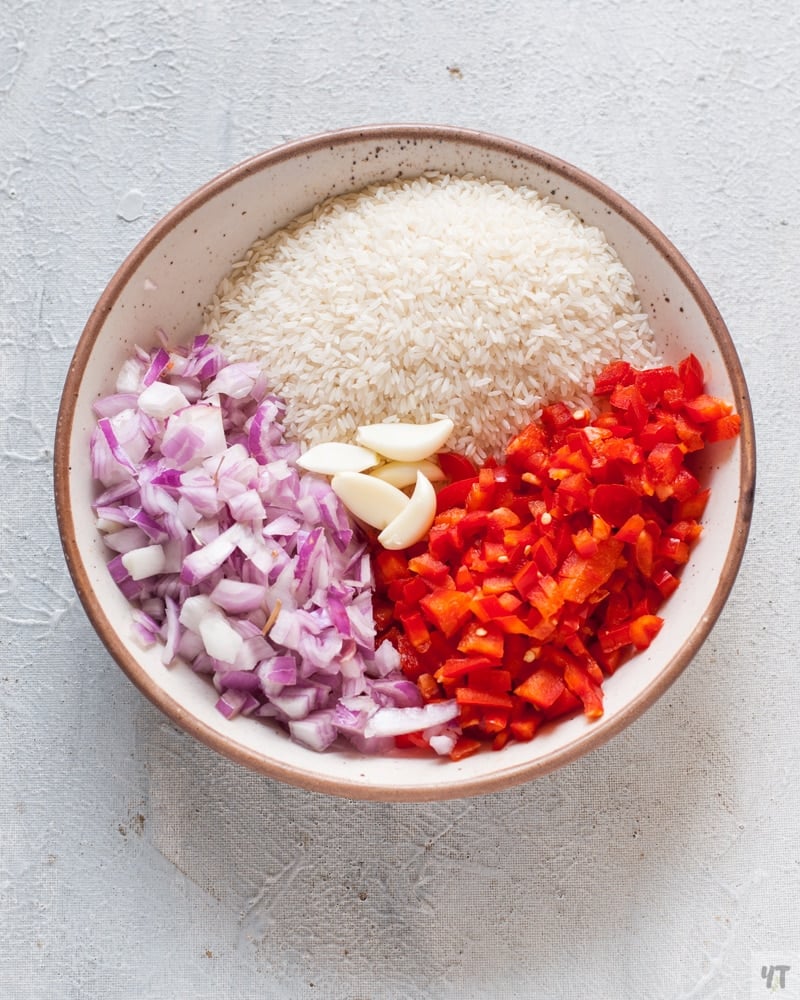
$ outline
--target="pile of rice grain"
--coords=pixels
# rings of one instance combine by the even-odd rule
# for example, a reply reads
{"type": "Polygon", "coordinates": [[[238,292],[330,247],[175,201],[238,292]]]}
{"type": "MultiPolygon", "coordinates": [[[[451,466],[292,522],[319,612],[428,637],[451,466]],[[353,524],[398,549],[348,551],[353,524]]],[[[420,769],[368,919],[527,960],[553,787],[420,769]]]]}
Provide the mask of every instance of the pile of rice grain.
{"type": "Polygon", "coordinates": [[[457,427],[449,446],[478,460],[501,453],[511,435],[539,415],[542,406],[559,399],[575,406],[588,406],[595,373],[608,361],[623,357],[639,366],[655,363],[653,339],[630,275],[598,229],[586,226],[572,213],[529,190],[473,178],[434,175],[378,186],[328,201],[269,238],[256,242],[218,288],[204,315],[206,332],[234,359],[259,360],[288,406],[286,431],[307,446],[321,441],[351,439],[356,426],[392,418],[425,423],[435,415],[450,415],[457,427]]]}

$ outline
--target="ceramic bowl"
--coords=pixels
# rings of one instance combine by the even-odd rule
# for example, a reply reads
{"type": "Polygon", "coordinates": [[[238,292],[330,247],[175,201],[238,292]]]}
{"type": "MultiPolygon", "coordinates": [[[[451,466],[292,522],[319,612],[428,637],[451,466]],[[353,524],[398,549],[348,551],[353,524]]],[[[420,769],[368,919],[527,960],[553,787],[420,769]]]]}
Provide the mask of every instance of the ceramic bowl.
{"type": "Polygon", "coordinates": [[[95,629],[122,670],[153,703],[186,732],[243,766],[303,788],[354,798],[393,800],[441,799],[493,792],[539,776],[576,759],[620,732],[658,698],[687,666],[709,633],[733,585],[747,537],[754,486],[754,434],[746,383],[733,342],[710,296],[680,253],[648,219],[605,185],[580,170],[532,147],[487,134],[447,127],[391,125],[339,131],[286,144],[237,165],[187,197],[150,231],[117,271],[90,316],[69,369],[59,413],[55,450],[55,487],[58,518],[65,554],[78,594],[95,629]],[[534,187],[602,229],[636,280],[664,359],[674,364],[691,350],[704,362],[710,392],[732,401],[743,419],[740,438],[710,449],[712,463],[701,474],[714,485],[702,536],[664,613],[668,623],[650,647],[605,682],[605,715],[593,723],[578,715],[542,730],[533,741],[471,756],[461,761],[404,755],[369,757],[341,748],[318,754],[291,741],[284,732],[252,719],[227,720],[214,708],[216,696],[209,683],[185,667],[164,668],[156,650],[143,651],[131,636],[131,610],[106,571],[107,556],[90,509],[94,493],[87,457],[94,399],[111,391],[118,368],[137,344],[152,346],[159,325],[187,339],[199,331],[201,311],[219,281],[254,240],[281,227],[327,197],[429,170],[476,175],[534,187]]]}

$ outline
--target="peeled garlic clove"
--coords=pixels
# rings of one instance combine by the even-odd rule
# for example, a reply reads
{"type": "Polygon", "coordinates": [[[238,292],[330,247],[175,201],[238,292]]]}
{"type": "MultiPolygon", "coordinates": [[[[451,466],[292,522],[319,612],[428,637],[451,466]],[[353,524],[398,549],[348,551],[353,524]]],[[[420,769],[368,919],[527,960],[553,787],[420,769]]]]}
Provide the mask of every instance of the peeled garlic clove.
{"type": "Polygon", "coordinates": [[[417,462],[391,462],[371,470],[370,475],[389,483],[399,489],[403,489],[416,483],[417,472],[420,471],[429,481],[440,481],[446,478],[440,467],[435,462],[428,460],[417,462]]]}
{"type": "Polygon", "coordinates": [[[414,491],[406,506],[386,527],[378,537],[378,541],[384,548],[396,550],[404,549],[421,540],[433,524],[436,513],[436,493],[432,483],[419,471],[414,491]]]}
{"type": "Polygon", "coordinates": [[[452,432],[455,424],[448,417],[428,424],[396,423],[386,423],[367,425],[357,428],[356,440],[359,445],[371,449],[388,459],[404,462],[416,462],[429,457],[442,447],[452,432]]]}
{"type": "Polygon", "coordinates": [[[380,458],[374,451],[355,445],[338,442],[330,442],[317,445],[302,454],[297,460],[297,465],[307,471],[327,475],[334,475],[338,473],[347,471],[360,472],[380,464],[380,458]]]}
{"type": "Polygon", "coordinates": [[[331,487],[351,514],[362,521],[380,530],[384,528],[400,514],[411,502],[407,496],[394,486],[370,475],[359,472],[346,471],[335,475],[331,481],[331,487]]]}

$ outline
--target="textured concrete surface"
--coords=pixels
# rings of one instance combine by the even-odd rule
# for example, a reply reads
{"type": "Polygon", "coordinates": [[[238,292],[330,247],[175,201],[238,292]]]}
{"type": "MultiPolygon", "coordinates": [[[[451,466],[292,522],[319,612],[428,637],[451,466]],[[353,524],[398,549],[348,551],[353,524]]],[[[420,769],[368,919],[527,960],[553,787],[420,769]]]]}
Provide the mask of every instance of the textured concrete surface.
{"type": "Polygon", "coordinates": [[[524,4],[501,0],[413,2],[146,0],[134,2],[3,0],[0,34],[0,923],[0,995],[4,998],[407,998],[728,998],[766,995],[769,967],[789,966],[780,996],[800,996],[799,640],[796,424],[800,237],[799,18],[795,3],[577,0],[524,4]],[[732,598],[704,650],[669,694],[622,736],[582,761],[525,787],[482,799],[431,805],[355,804],[311,795],[247,774],[187,739],[144,701],[110,660],[83,615],[62,560],[51,500],[51,446],[60,387],[81,328],[104,284],[136,241],[179,198],[226,166],[280,141],[331,127],[392,120],[458,123],[520,138],[582,166],[620,190],[665,230],[697,269],[729,322],[751,386],[759,437],[759,487],[751,540],[732,598]]]}

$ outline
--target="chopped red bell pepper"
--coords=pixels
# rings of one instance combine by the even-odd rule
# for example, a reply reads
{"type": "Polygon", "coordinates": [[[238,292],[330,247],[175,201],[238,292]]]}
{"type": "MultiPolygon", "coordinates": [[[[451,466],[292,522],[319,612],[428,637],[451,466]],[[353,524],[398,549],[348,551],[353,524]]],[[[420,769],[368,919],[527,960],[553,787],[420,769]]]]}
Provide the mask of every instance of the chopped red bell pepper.
{"type": "Polygon", "coordinates": [[[536,670],[520,685],[514,689],[514,693],[519,697],[533,704],[538,708],[550,708],[562,693],[565,686],[563,678],[557,671],[549,667],[543,667],[536,670]]]}
{"type": "MultiPolygon", "coordinates": [[[[704,394],[702,367],[692,355],[677,367],[637,372],[624,360],[610,365],[596,378],[595,395],[604,398],[606,408],[597,416],[556,403],[544,409],[541,423],[527,426],[509,442],[504,463],[491,460],[477,470],[457,456],[442,457],[442,468],[453,481],[439,492],[438,514],[425,542],[404,553],[375,552],[374,614],[378,639],[389,638],[399,649],[403,673],[416,682],[425,701],[456,698],[462,735],[450,756],[457,760],[487,745],[498,750],[512,740],[531,740],[542,723],[581,710],[591,719],[603,714],[602,682],[632,654],[648,647],[663,626],[660,608],[680,584],[680,570],[699,534],[710,491],[698,480],[691,456],[712,441],[729,439],[740,432],[740,420],[727,403],[704,394]]],[[[420,733],[398,742],[415,747],[426,742],[420,733]]]]}
{"type": "Polygon", "coordinates": [[[632,384],[636,378],[636,373],[631,364],[625,361],[619,360],[609,364],[596,376],[594,392],[596,396],[610,395],[618,386],[632,384]]]}
{"type": "Polygon", "coordinates": [[[437,456],[437,460],[439,465],[447,479],[452,483],[463,480],[477,477],[478,471],[474,463],[464,456],[457,453],[449,452],[440,452],[437,456]]]}
{"type": "Polygon", "coordinates": [[[702,393],[705,381],[705,377],[702,366],[697,358],[694,354],[690,354],[678,364],[678,373],[682,383],[684,398],[691,399],[697,397],[702,393]]]}
{"type": "Polygon", "coordinates": [[[469,620],[472,595],[460,591],[443,588],[438,588],[421,599],[420,604],[432,623],[443,632],[446,637],[450,638],[464,626],[469,620]]]}
{"type": "Polygon", "coordinates": [[[442,488],[437,494],[437,513],[441,513],[451,508],[463,506],[470,491],[473,485],[477,483],[477,477],[457,480],[442,488]]]}

